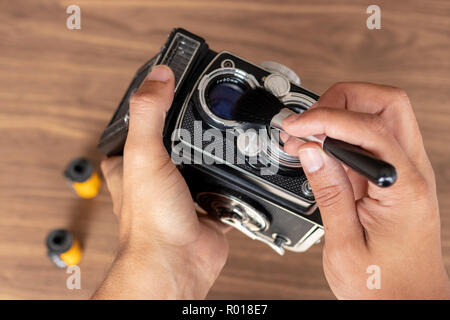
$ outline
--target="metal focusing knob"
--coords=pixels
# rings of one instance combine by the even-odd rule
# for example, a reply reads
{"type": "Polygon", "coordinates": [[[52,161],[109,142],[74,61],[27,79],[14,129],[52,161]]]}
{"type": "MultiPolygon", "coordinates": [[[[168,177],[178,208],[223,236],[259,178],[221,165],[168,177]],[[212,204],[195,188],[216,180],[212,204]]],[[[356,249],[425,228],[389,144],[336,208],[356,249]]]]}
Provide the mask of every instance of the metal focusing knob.
{"type": "Polygon", "coordinates": [[[254,232],[263,231],[268,228],[269,222],[263,213],[260,212],[242,200],[230,195],[213,192],[202,192],[197,195],[197,203],[207,212],[212,212],[221,220],[226,223],[238,228],[243,227],[253,234],[254,232]]]}
{"type": "Polygon", "coordinates": [[[274,250],[281,255],[283,255],[285,251],[283,246],[290,241],[277,234],[271,239],[268,237],[264,237],[257,233],[267,230],[269,227],[270,222],[264,214],[258,211],[248,204],[240,199],[234,197],[230,195],[213,192],[202,192],[196,195],[197,204],[206,212],[210,212],[223,222],[237,229],[249,237],[254,240],[258,240],[267,244],[274,250]]]}
{"type": "Polygon", "coordinates": [[[268,222],[262,215],[255,212],[249,212],[247,208],[236,205],[232,206],[225,205],[216,208],[216,214],[221,221],[234,227],[238,229],[246,234],[251,237],[255,237],[253,232],[263,230],[267,228],[268,222]]]}
{"type": "Polygon", "coordinates": [[[294,71],[287,67],[279,63],[271,61],[265,61],[260,63],[260,66],[270,72],[274,74],[278,74],[283,76],[291,82],[299,86],[301,85],[301,81],[300,78],[294,71]]]}

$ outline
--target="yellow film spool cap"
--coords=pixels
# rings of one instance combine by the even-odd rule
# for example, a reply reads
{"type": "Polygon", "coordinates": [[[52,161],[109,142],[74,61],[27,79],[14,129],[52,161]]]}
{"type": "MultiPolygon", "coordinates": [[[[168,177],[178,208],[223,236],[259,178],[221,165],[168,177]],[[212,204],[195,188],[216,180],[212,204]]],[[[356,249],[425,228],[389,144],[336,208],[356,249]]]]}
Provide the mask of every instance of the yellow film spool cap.
{"type": "Polygon", "coordinates": [[[61,254],[60,255],[61,260],[62,260],[68,265],[66,266],[78,265],[81,260],[82,254],[81,247],[77,239],[73,239],[72,245],[69,250],[61,254]]]}
{"type": "Polygon", "coordinates": [[[68,266],[77,265],[80,261],[82,256],[82,252],[80,242],[74,237],[70,231],[63,229],[56,229],[51,231],[48,235],[46,240],[46,244],[48,249],[48,255],[51,260],[59,267],[64,268],[68,266]]]}
{"type": "Polygon", "coordinates": [[[92,198],[96,196],[100,190],[101,182],[100,178],[97,172],[94,172],[89,179],[84,182],[73,182],[72,185],[75,191],[80,197],[85,198],[92,198]]]}
{"type": "Polygon", "coordinates": [[[92,163],[86,159],[82,158],[78,158],[71,161],[64,172],[65,177],[70,181],[73,189],[78,196],[82,198],[92,198],[96,196],[99,192],[101,185],[101,180],[99,174],[96,172],[92,163]]]}

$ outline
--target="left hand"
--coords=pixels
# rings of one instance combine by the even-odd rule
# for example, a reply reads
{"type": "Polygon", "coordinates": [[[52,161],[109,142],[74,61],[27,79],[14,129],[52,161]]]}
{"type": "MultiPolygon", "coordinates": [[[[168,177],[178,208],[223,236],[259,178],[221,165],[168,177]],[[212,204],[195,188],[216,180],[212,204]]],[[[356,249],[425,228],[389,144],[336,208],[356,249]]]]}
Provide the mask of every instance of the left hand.
{"type": "Polygon", "coordinates": [[[95,294],[93,298],[134,298],[157,299],[166,298],[177,299],[181,298],[190,299],[204,298],[224,265],[228,254],[228,246],[224,232],[229,228],[206,216],[198,217],[188,188],[182,176],[171,160],[162,140],[162,132],[166,113],[172,104],[174,89],[174,75],[167,66],[156,66],[130,101],[130,117],[129,130],[123,157],[108,158],[102,162],[102,170],[112,198],[114,212],[118,218],[120,245],[117,257],[105,281],[95,294]]]}

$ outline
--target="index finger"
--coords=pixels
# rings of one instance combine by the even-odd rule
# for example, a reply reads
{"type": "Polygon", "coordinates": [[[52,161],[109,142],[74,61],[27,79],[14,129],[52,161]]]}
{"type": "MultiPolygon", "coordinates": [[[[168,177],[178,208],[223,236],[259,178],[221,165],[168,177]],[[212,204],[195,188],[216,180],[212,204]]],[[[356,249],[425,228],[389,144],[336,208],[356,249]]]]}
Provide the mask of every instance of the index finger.
{"type": "Polygon", "coordinates": [[[390,86],[359,82],[336,83],[326,91],[320,98],[316,105],[319,107],[324,107],[335,108],[364,113],[374,114],[380,117],[411,161],[425,176],[430,176],[431,165],[427,157],[419,127],[409,100],[407,94],[401,89],[390,86]]]}

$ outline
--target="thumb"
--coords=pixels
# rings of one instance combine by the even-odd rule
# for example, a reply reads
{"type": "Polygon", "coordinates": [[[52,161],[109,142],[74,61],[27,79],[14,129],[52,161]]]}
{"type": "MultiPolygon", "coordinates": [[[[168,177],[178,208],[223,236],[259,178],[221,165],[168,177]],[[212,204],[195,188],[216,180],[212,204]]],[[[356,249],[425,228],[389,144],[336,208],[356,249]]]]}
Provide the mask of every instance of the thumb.
{"type": "Polygon", "coordinates": [[[130,98],[129,111],[130,118],[129,125],[129,130],[124,150],[125,163],[134,168],[138,167],[153,166],[160,167],[163,163],[167,163],[169,157],[163,143],[162,136],[166,113],[172,104],[174,91],[174,77],[173,73],[169,67],[162,65],[154,67],[135,94],[130,98]]]}
{"type": "Polygon", "coordinates": [[[352,186],[342,165],[334,159],[324,153],[321,147],[315,143],[306,143],[299,147],[298,153],[301,163],[312,189],[324,223],[326,246],[341,248],[350,244],[364,243],[364,237],[363,230],[357,215],[353,191],[352,186]]]}

